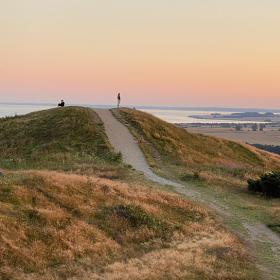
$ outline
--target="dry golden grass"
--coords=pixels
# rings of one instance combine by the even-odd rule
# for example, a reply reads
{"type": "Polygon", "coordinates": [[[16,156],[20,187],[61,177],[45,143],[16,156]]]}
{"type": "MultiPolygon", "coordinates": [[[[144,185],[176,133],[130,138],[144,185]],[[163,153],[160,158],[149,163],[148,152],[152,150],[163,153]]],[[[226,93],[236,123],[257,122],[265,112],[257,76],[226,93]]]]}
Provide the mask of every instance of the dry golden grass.
{"type": "Polygon", "coordinates": [[[151,188],[138,185],[131,185],[93,176],[86,176],[44,171],[20,171],[8,174],[0,182],[0,279],[179,279],[256,279],[253,268],[245,247],[237,237],[228,232],[203,209],[171,193],[157,191],[151,188]]]}
{"type": "MultiPolygon", "coordinates": [[[[206,187],[200,190],[205,192],[206,196],[213,195],[212,199],[216,200],[230,209],[233,207],[232,212],[239,211],[240,215],[246,215],[253,219],[259,216],[258,221],[270,226],[278,225],[276,232],[280,232],[280,213],[275,206],[279,205],[279,199],[272,200],[268,200],[262,197],[251,194],[247,191],[247,180],[253,178],[257,178],[262,174],[269,171],[280,169],[280,156],[257,149],[249,145],[239,143],[214,137],[192,133],[165,122],[149,114],[140,111],[127,109],[113,110],[114,115],[121,121],[127,125],[138,141],[141,148],[150,164],[156,172],[164,176],[185,182],[195,187],[206,187]],[[245,206],[253,203],[255,206],[254,211],[247,211],[245,206]]],[[[235,229],[235,221],[231,224],[235,229]]]]}
{"type": "Polygon", "coordinates": [[[222,138],[234,141],[253,144],[271,145],[278,146],[279,144],[280,131],[276,128],[265,128],[264,131],[252,131],[248,130],[236,131],[234,127],[224,128],[226,127],[207,127],[201,126],[199,127],[189,127],[188,130],[194,133],[204,134],[215,137],[222,138]]]}
{"type": "Polygon", "coordinates": [[[128,109],[113,110],[116,117],[122,121],[128,123],[132,132],[139,141],[141,147],[151,166],[160,171],[168,172],[178,178],[189,179],[193,176],[204,180],[211,184],[232,184],[233,180],[239,186],[244,184],[248,178],[255,177],[264,172],[280,168],[280,157],[257,149],[251,146],[204,135],[190,133],[185,130],[163,121],[149,114],[140,111],[128,109]]]}
{"type": "Polygon", "coordinates": [[[273,216],[278,218],[279,224],[280,222],[280,211],[279,200],[275,200],[275,203],[272,203],[272,207],[269,209],[271,213],[273,216]]]}

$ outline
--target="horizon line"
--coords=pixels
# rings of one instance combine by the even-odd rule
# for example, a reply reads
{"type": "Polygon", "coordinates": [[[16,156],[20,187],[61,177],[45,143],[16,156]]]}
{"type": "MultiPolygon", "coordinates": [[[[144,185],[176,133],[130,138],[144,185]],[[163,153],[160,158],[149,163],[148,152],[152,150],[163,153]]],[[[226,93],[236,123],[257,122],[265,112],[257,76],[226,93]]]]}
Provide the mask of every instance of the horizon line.
{"type": "MultiPolygon", "coordinates": [[[[226,110],[246,110],[250,111],[254,110],[259,111],[271,111],[280,112],[280,109],[272,108],[268,108],[246,107],[239,107],[217,106],[178,106],[156,105],[136,105],[126,104],[121,107],[133,107],[141,109],[167,109],[172,110],[179,109],[183,110],[198,109],[217,110],[221,109],[226,110]]],[[[1,105],[26,105],[57,106],[57,104],[56,103],[46,102],[39,103],[37,102],[0,102],[1,105]]],[[[86,106],[95,107],[93,106],[102,107],[114,107],[117,105],[111,104],[101,104],[79,103],[67,103],[69,107],[70,106],[86,106]]]]}

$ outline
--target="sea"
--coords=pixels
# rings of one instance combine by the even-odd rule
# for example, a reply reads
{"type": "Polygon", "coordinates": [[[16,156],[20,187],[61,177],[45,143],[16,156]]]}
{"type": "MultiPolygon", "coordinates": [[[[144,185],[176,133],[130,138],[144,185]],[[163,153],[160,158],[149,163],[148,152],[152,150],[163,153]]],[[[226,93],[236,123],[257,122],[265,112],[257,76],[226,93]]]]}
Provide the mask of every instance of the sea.
{"type": "MultiPolygon", "coordinates": [[[[202,123],[206,124],[217,123],[250,123],[250,121],[228,120],[207,119],[202,117],[213,113],[228,114],[240,112],[272,112],[280,115],[280,111],[266,109],[238,108],[204,107],[158,107],[144,106],[140,106],[135,108],[151,114],[159,118],[171,123],[182,123],[191,124],[189,123],[197,124],[202,123]],[[195,116],[199,115],[201,117],[198,119],[191,116],[195,115],[195,116]]],[[[30,104],[8,103],[0,103],[0,117],[8,117],[18,115],[22,115],[37,111],[44,110],[56,107],[56,104],[30,104]]],[[[78,104],[76,105],[95,108],[110,108],[115,107],[110,105],[98,105],[78,104]]],[[[256,123],[253,120],[252,123],[256,123]]],[[[126,106],[129,107],[133,106],[126,106]]]]}

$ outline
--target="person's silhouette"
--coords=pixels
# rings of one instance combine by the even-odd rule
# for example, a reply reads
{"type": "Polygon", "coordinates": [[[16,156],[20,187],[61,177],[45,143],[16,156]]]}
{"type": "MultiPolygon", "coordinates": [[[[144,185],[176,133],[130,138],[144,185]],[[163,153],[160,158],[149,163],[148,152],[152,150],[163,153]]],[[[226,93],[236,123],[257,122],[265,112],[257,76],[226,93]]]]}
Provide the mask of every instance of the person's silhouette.
{"type": "Polygon", "coordinates": [[[117,106],[119,109],[121,101],[121,97],[120,93],[118,93],[117,100],[117,106]]]}
{"type": "Polygon", "coordinates": [[[64,107],[65,105],[65,104],[64,100],[60,100],[62,101],[57,105],[60,107],[64,107]]]}

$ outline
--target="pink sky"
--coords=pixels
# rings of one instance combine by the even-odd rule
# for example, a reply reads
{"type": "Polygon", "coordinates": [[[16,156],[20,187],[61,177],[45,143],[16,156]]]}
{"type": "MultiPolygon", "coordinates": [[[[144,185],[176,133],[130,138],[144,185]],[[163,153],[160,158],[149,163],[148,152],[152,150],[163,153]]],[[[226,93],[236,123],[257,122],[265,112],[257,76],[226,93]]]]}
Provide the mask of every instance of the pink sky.
{"type": "Polygon", "coordinates": [[[55,102],[62,97],[71,103],[114,104],[116,92],[121,91],[125,104],[146,105],[256,107],[279,108],[280,100],[280,19],[279,14],[280,2],[275,0],[224,1],[220,0],[204,1],[164,0],[144,1],[113,0],[103,1],[53,0],[45,1],[25,0],[10,0],[0,4],[0,34],[1,38],[0,51],[0,101],[55,102]]]}

